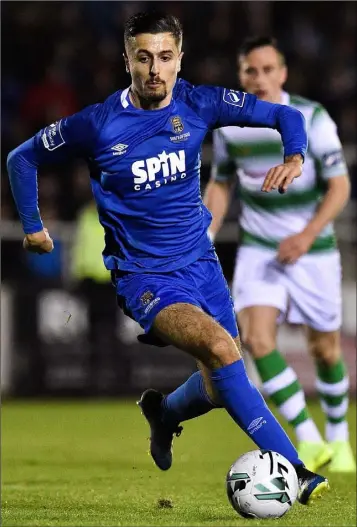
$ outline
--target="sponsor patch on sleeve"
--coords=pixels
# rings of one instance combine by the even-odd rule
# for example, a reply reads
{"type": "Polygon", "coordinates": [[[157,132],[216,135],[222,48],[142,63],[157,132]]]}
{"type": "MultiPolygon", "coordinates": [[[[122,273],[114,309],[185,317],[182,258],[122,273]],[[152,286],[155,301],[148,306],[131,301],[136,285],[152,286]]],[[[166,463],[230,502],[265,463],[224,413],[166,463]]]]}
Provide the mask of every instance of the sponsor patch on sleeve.
{"type": "Polygon", "coordinates": [[[61,121],[58,121],[45,128],[41,138],[44,146],[47,150],[51,151],[65,144],[65,142],[61,133],[61,121]]]}
{"type": "Polygon", "coordinates": [[[341,149],[324,154],[322,158],[322,162],[323,168],[329,168],[342,163],[345,163],[344,155],[341,149]]]}
{"type": "Polygon", "coordinates": [[[246,93],[241,91],[224,89],[223,96],[223,100],[228,104],[230,104],[239,107],[243,107],[243,106],[245,99],[246,93]]]}

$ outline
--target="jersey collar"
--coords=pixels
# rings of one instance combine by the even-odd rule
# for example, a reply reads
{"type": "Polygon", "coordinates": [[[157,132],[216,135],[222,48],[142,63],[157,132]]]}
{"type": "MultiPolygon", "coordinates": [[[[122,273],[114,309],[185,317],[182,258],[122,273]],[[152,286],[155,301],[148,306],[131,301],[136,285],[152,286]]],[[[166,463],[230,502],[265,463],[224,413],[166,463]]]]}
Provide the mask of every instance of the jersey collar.
{"type": "Polygon", "coordinates": [[[285,105],[289,105],[290,103],[290,96],[287,92],[283,91],[282,90],[281,100],[281,104],[285,105]]]}
{"type": "Polygon", "coordinates": [[[120,98],[123,108],[129,108],[136,111],[141,112],[145,111],[146,112],[155,112],[155,114],[163,113],[169,111],[171,111],[173,106],[174,106],[174,96],[173,96],[169,105],[159,109],[153,110],[144,110],[136,108],[132,103],[129,96],[130,86],[128,87],[122,91],[120,98]]]}
{"type": "Polygon", "coordinates": [[[122,91],[121,96],[121,103],[123,107],[123,108],[127,108],[130,104],[129,95],[129,91],[130,87],[129,87],[122,91]]]}

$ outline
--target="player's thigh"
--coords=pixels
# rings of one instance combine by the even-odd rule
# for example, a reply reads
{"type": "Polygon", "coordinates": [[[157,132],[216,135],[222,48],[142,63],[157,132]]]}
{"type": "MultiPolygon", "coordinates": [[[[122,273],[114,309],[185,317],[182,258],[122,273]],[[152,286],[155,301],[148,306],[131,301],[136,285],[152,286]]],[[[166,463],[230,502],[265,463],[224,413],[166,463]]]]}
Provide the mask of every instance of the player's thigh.
{"type": "Polygon", "coordinates": [[[338,362],[341,356],[340,330],[328,332],[322,332],[307,326],[305,327],[309,352],[318,361],[330,365],[332,365],[338,362]]]}
{"type": "Polygon", "coordinates": [[[341,266],[339,253],[337,251],[326,254],[309,254],[302,257],[292,266],[286,266],[286,283],[290,299],[290,305],[287,320],[292,323],[305,325],[321,333],[331,333],[338,332],[341,326],[342,314],[341,266]]]}
{"type": "Polygon", "coordinates": [[[196,262],[187,268],[187,279],[197,290],[198,295],[197,297],[203,310],[213,318],[231,335],[233,339],[237,337],[238,331],[232,298],[230,290],[217,255],[214,250],[208,252],[196,262]]]}
{"type": "Polygon", "coordinates": [[[288,301],[287,291],[284,282],[284,270],[282,265],[277,261],[275,252],[258,247],[244,246],[238,249],[235,269],[233,278],[232,293],[236,314],[246,308],[254,306],[266,306],[278,309],[280,313],[285,313],[287,309],[288,301]]]}
{"type": "Polygon", "coordinates": [[[154,331],[163,341],[191,354],[191,355],[211,369],[220,367],[234,362],[240,358],[240,355],[234,341],[227,331],[216,321],[199,307],[188,303],[177,303],[166,306],[156,316],[152,326],[154,331]]]}
{"type": "Polygon", "coordinates": [[[272,351],[276,346],[277,326],[277,322],[280,312],[276,307],[260,305],[243,308],[238,314],[238,323],[243,344],[252,355],[255,358],[263,357],[272,351]]]}
{"type": "Polygon", "coordinates": [[[214,318],[203,311],[202,306],[203,298],[193,278],[192,265],[186,268],[169,273],[160,273],[136,274],[130,273],[120,274],[116,281],[116,288],[122,309],[142,326],[146,333],[153,331],[165,342],[185,351],[212,368],[232,363],[239,358],[237,349],[231,336],[214,318]]]}
{"type": "Polygon", "coordinates": [[[199,308],[201,307],[195,290],[189,282],[188,284],[186,278],[181,271],[176,271],[171,273],[144,273],[140,274],[128,273],[120,273],[115,283],[118,297],[118,302],[123,311],[138,323],[147,333],[151,331],[157,314],[166,307],[181,303],[191,304],[199,308]]]}

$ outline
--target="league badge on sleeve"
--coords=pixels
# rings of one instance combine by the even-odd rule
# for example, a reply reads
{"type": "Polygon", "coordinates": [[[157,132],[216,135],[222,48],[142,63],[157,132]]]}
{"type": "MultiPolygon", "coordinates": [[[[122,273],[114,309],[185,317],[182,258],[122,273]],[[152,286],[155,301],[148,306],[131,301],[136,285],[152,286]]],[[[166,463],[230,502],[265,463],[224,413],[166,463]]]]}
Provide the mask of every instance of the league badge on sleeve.
{"type": "Polygon", "coordinates": [[[54,150],[59,147],[66,143],[65,142],[61,133],[61,121],[58,121],[45,128],[41,138],[45,148],[50,151],[54,150]]]}
{"type": "Polygon", "coordinates": [[[322,156],[322,164],[324,168],[329,168],[333,166],[338,165],[345,162],[344,156],[342,150],[337,150],[335,151],[329,152],[322,156]]]}
{"type": "Polygon", "coordinates": [[[230,104],[239,107],[243,107],[243,106],[245,99],[246,93],[241,91],[235,90],[229,89],[231,90],[225,89],[224,88],[223,96],[223,100],[228,104],[230,104]]]}

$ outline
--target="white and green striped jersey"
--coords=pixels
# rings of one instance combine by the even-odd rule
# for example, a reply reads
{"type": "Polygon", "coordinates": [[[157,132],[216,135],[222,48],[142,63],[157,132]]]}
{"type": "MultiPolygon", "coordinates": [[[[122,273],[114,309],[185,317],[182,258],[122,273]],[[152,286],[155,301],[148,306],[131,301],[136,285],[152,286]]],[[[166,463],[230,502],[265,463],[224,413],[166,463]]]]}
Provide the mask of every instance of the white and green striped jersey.
{"type": "MultiPolygon", "coordinates": [[[[308,139],[308,149],[301,177],[297,178],[289,188],[287,193],[281,196],[276,189],[268,193],[261,192],[261,186],[269,169],[283,162],[283,147],[280,134],[273,129],[257,128],[226,127],[215,130],[213,134],[213,155],[212,178],[219,181],[238,176],[241,207],[240,223],[242,244],[257,244],[274,250],[282,239],[302,231],[313,216],[326,188],[326,179],[347,174],[347,169],[336,125],[328,113],[319,103],[283,92],[282,97],[282,104],[291,105],[302,112],[306,120],[308,139]]],[[[311,251],[331,250],[336,247],[333,225],[329,223],[311,247],[311,251]]]]}

